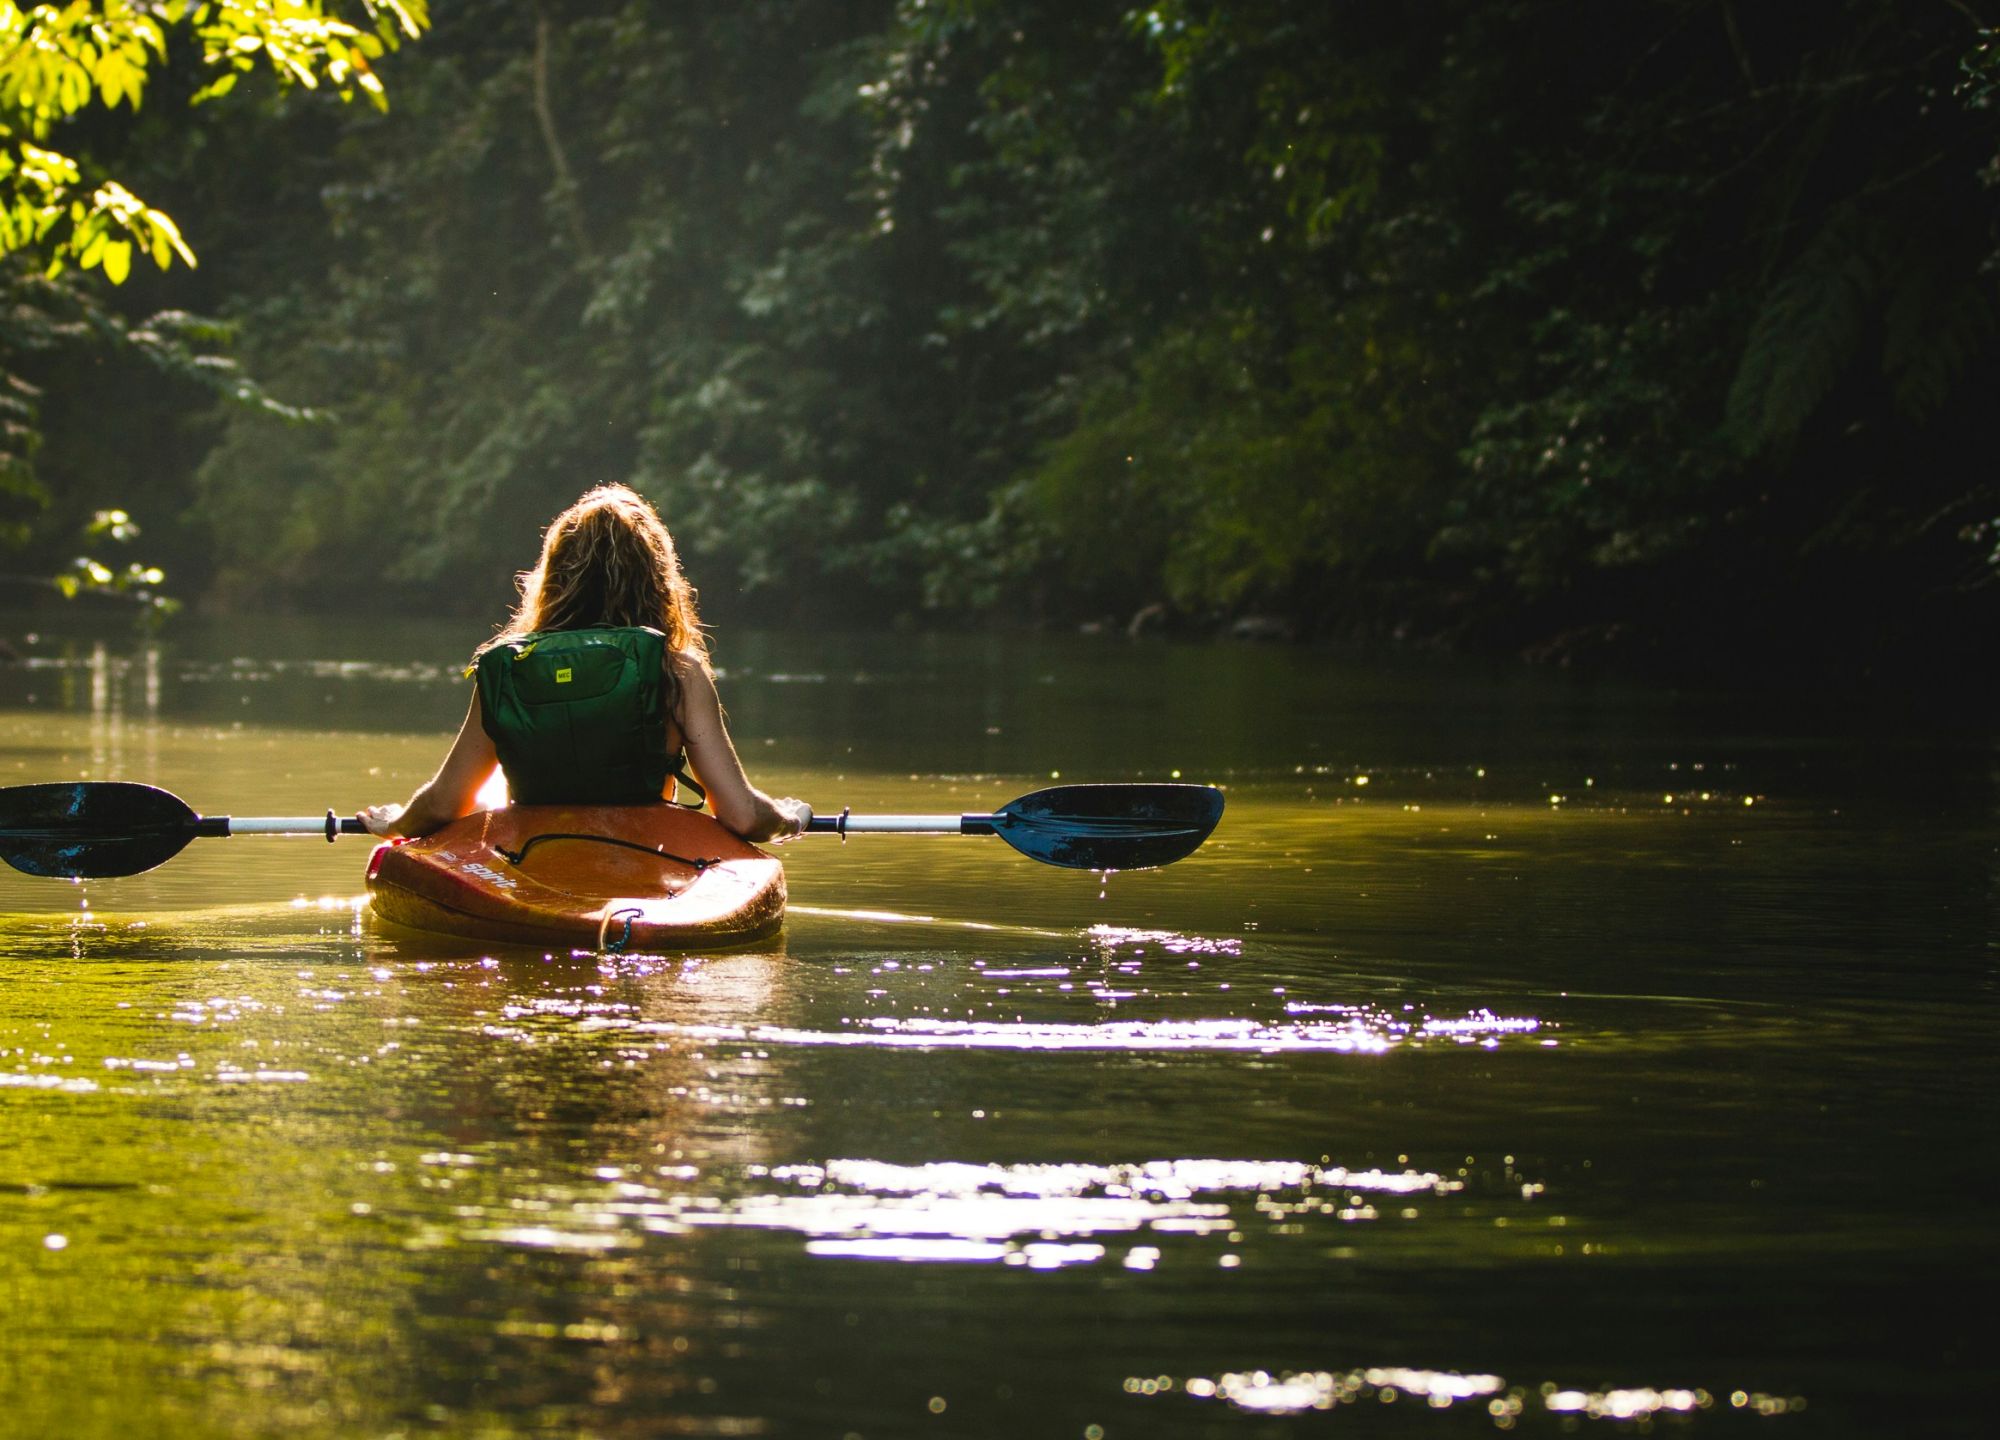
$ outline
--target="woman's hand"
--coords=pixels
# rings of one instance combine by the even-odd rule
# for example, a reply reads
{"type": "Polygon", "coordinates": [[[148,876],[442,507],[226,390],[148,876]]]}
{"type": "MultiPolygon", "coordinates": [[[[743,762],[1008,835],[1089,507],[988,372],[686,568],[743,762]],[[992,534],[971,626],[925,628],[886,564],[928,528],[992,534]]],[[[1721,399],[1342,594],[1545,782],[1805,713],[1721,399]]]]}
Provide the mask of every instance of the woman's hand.
{"type": "Polygon", "coordinates": [[[371,835],[383,838],[389,838],[401,833],[394,828],[406,808],[402,804],[390,803],[371,806],[357,812],[357,818],[371,835]]]}
{"type": "Polygon", "coordinates": [[[794,797],[783,797],[772,802],[782,818],[782,827],[770,839],[775,843],[781,843],[803,834],[813,817],[813,810],[809,803],[794,797]]]}

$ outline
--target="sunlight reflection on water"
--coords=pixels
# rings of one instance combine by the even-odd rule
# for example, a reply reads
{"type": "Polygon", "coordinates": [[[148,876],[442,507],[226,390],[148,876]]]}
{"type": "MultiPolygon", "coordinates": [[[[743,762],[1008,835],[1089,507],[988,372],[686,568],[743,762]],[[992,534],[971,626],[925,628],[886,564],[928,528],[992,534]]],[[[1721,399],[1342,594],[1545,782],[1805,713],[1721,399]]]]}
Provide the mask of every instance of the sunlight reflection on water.
{"type": "Polygon", "coordinates": [[[1401,1396],[1440,1411],[1468,1401],[1485,1401],[1484,1408],[1497,1429],[1510,1430],[1531,1414],[1639,1423],[1642,1427],[1655,1416],[1685,1416],[1726,1406],[1763,1418],[1802,1412],[1808,1408],[1804,1397],[1735,1391],[1722,1401],[1708,1389],[1696,1387],[1631,1387],[1588,1390],[1545,1382],[1537,1386],[1510,1385],[1502,1376],[1394,1367],[1368,1367],[1339,1372],[1247,1371],[1181,1380],[1165,1375],[1127,1378],[1125,1393],[1150,1397],[1180,1392],[1196,1400],[1218,1399],[1239,1410],[1258,1414],[1287,1415],[1330,1410],[1368,1400],[1392,1404],[1401,1396]]]}
{"type": "MultiPolygon", "coordinates": [[[[996,1261],[1039,1269],[1097,1262],[1109,1253],[1101,1243],[1053,1245],[1056,1241],[1111,1234],[1224,1238],[1231,1247],[1243,1243],[1245,1224],[1351,1223],[1381,1218],[1368,1197],[1398,1200],[1403,1221],[1419,1217],[1408,1203],[1421,1196],[1444,1200],[1466,1189],[1464,1181],[1431,1171],[1344,1168],[1290,1161],[1182,1159],[1120,1164],[1009,1165],[938,1162],[911,1165],[864,1159],[834,1159],[821,1164],[751,1165],[732,1175],[664,1165],[651,1179],[619,1179],[608,1195],[593,1200],[562,1190],[534,1203],[549,1219],[535,1227],[471,1225],[461,1238],[533,1247],[598,1249],[638,1242],[635,1230],[670,1236],[705,1227],[735,1227],[788,1232],[807,1238],[806,1253],[840,1258],[969,1263],[996,1261]]],[[[1152,1269],[1160,1262],[1161,1248],[1144,1244],[1126,1250],[1127,1268],[1152,1269]]],[[[489,1209],[461,1207],[460,1216],[475,1222],[494,1217],[489,1209]]],[[[1537,1187],[1524,1187],[1522,1204],[1537,1187]]]]}

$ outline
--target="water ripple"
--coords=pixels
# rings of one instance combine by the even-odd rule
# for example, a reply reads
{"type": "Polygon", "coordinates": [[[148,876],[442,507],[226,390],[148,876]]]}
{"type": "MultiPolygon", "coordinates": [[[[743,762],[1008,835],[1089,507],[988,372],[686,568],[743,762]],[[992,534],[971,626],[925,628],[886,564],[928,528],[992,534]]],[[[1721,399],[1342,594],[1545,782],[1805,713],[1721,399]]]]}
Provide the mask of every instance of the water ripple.
{"type": "Polygon", "coordinates": [[[578,1021],[579,1030],[617,1030],[697,1040],[806,1046],[855,1046],[1058,1051],[1242,1051],[1264,1053],[1312,1051],[1377,1054],[1432,1041],[1497,1045],[1501,1036],[1535,1035],[1545,1024],[1530,1017],[1503,1017],[1481,1010],[1456,1018],[1402,1015],[1364,1007],[1323,1007],[1340,1012],[1339,1019],[1273,1022],[1239,1018],[1110,1021],[1101,1023],[1017,1022],[878,1016],[851,1021],[852,1029],[837,1030],[771,1025],[745,1026],[638,1020],[600,1013],[578,1021]]]}

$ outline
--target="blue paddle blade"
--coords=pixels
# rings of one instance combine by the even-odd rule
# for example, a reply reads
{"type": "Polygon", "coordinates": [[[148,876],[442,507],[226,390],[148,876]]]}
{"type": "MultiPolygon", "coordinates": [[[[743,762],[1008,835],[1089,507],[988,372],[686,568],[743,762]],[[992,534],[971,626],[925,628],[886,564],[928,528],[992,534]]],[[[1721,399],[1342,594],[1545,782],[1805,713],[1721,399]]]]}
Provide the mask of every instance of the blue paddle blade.
{"type": "Polygon", "coordinates": [[[1059,786],[1021,797],[991,815],[992,831],[1019,852],[1050,865],[1101,871],[1153,868],[1182,859],[1201,845],[1218,824],[1225,804],[1222,792],[1212,787],[1176,784],[1103,784],[1059,786]]]}
{"type": "Polygon", "coordinates": [[[119,877],[148,871],[176,855],[197,833],[198,816],[178,797],[157,788],[129,782],[63,782],[0,788],[0,860],[29,875],[65,878],[119,877]]]}

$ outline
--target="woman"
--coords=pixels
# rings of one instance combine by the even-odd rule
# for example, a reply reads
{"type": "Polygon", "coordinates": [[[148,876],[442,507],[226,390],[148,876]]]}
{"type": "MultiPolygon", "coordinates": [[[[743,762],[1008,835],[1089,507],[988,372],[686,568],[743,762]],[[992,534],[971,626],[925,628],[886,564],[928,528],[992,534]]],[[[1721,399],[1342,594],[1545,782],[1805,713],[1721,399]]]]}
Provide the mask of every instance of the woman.
{"type": "Polygon", "coordinates": [[[464,724],[438,772],[403,805],[376,805],[359,812],[359,820],[377,836],[420,836],[476,810],[478,793],[499,765],[515,801],[526,803],[644,803],[674,798],[677,778],[705,797],[723,826],[751,841],[784,839],[801,833],[813,812],[797,798],[774,799],[750,784],[727,732],[691,590],[682,574],[671,537],[651,505],[626,486],[593,488],[550,523],[536,566],[520,578],[521,600],[506,627],[474,654],[476,685],[464,724]]]}

